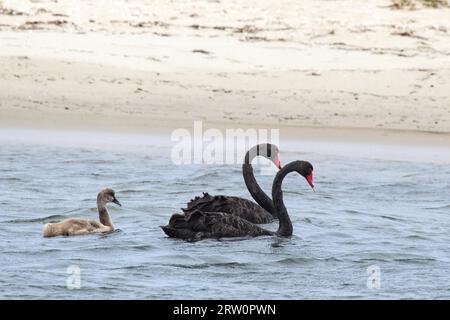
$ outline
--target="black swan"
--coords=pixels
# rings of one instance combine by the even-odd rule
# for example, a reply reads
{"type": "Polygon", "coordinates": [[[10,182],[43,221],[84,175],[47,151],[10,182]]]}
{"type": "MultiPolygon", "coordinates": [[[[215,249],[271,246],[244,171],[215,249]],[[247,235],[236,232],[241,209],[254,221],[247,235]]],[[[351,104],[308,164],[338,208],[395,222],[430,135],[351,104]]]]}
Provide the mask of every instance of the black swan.
{"type": "Polygon", "coordinates": [[[254,237],[266,235],[276,235],[286,237],[291,236],[293,231],[293,227],[286,208],[283,202],[283,196],[281,186],[283,180],[287,174],[294,171],[305,177],[310,186],[314,189],[313,180],[313,167],[309,162],[301,161],[294,161],[282,168],[277,174],[274,180],[272,188],[272,197],[274,201],[275,209],[278,215],[279,225],[278,231],[275,232],[267,230],[240,217],[232,214],[220,212],[206,212],[198,210],[194,210],[188,214],[175,214],[171,217],[168,225],[161,227],[166,234],[170,237],[183,239],[189,241],[195,241],[208,238],[243,237],[247,236],[254,237]]]}
{"type": "Polygon", "coordinates": [[[253,168],[251,164],[253,159],[258,156],[262,156],[270,160],[276,165],[279,170],[281,166],[278,147],[271,144],[259,144],[247,151],[242,168],[244,180],[248,190],[257,203],[247,199],[233,196],[226,196],[220,195],[212,196],[205,192],[202,197],[196,197],[189,202],[183,212],[188,215],[197,210],[205,212],[218,212],[229,213],[247,220],[250,222],[258,224],[268,223],[274,220],[277,216],[272,200],[267,196],[257,183],[253,172],[253,168]]]}
{"type": "Polygon", "coordinates": [[[46,223],[43,229],[43,237],[67,236],[82,235],[96,233],[106,233],[113,232],[115,229],[105,204],[110,202],[121,206],[120,202],[116,199],[114,190],[107,188],[99,193],[97,197],[97,205],[100,222],[90,219],[81,219],[69,218],[57,223],[46,223]]]}

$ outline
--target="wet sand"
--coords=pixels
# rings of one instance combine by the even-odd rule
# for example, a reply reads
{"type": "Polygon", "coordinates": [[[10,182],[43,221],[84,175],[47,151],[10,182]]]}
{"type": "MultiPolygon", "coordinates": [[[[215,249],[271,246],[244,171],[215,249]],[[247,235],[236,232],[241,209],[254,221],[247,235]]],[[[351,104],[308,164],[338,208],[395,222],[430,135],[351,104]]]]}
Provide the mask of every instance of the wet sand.
{"type": "MultiPolygon", "coordinates": [[[[450,164],[450,151],[447,134],[431,134],[411,132],[381,131],[367,130],[321,129],[317,128],[303,129],[281,128],[280,133],[280,140],[278,144],[282,151],[283,158],[288,157],[293,153],[300,153],[308,157],[312,155],[326,155],[342,157],[346,159],[374,159],[384,161],[402,161],[406,163],[414,162],[436,164],[450,164]]],[[[172,147],[179,141],[171,141],[172,130],[168,128],[161,128],[148,132],[139,132],[128,133],[108,131],[28,129],[4,128],[0,130],[0,145],[14,144],[19,145],[39,145],[72,148],[89,148],[99,150],[110,151],[148,153],[152,154],[155,149],[164,150],[163,154],[169,154],[172,147]]],[[[192,127],[185,127],[192,134],[193,142],[202,147],[201,152],[208,145],[208,141],[194,135],[192,127]]],[[[243,145],[235,144],[236,148],[245,153],[244,149],[240,150],[243,145]]],[[[220,131],[225,135],[225,127],[220,131]]]]}

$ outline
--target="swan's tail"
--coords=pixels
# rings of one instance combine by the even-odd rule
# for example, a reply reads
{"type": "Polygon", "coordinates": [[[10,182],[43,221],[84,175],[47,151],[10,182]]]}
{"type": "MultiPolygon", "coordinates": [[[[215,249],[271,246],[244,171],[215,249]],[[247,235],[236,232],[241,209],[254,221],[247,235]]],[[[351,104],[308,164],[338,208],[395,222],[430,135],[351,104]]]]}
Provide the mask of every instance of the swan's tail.
{"type": "Polygon", "coordinates": [[[162,229],[166,235],[172,238],[182,239],[185,240],[190,241],[194,241],[202,239],[202,233],[200,232],[196,232],[188,229],[182,228],[178,229],[167,225],[168,226],[161,226],[162,229]]]}
{"type": "Polygon", "coordinates": [[[58,233],[59,231],[57,227],[52,223],[48,223],[44,225],[43,230],[43,237],[53,237],[59,235],[58,233]]]}
{"type": "Polygon", "coordinates": [[[185,210],[191,210],[200,209],[214,201],[216,197],[212,196],[207,193],[203,193],[203,196],[201,197],[197,196],[189,201],[185,210]]]}

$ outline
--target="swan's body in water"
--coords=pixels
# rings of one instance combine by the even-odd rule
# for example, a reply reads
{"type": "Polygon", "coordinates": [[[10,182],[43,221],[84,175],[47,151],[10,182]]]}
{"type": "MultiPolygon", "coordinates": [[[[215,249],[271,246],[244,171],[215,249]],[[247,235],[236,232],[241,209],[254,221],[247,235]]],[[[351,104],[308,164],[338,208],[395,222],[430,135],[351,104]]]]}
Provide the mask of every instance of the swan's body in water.
{"type": "Polygon", "coordinates": [[[70,218],[57,223],[47,223],[43,229],[43,237],[67,236],[82,235],[97,233],[106,233],[113,232],[115,229],[110,216],[106,207],[106,203],[114,203],[121,206],[120,202],[116,199],[114,190],[107,188],[100,192],[97,197],[97,206],[99,214],[99,221],[91,219],[82,219],[70,218]]]}
{"type": "Polygon", "coordinates": [[[214,196],[204,193],[202,197],[197,197],[193,199],[187,204],[187,208],[183,209],[184,213],[188,216],[197,211],[208,212],[220,212],[232,214],[253,223],[259,224],[268,223],[274,220],[277,216],[272,200],[264,192],[257,183],[253,172],[253,168],[251,164],[253,159],[258,156],[262,156],[270,160],[276,165],[278,169],[281,169],[278,146],[270,144],[260,144],[251,148],[245,155],[243,166],[243,178],[250,193],[257,203],[247,199],[238,197],[218,195],[214,196]]]}
{"type": "Polygon", "coordinates": [[[313,167],[309,162],[301,161],[294,161],[285,166],[277,174],[274,180],[272,188],[272,196],[279,221],[279,229],[275,232],[267,230],[243,218],[229,213],[217,212],[208,212],[195,210],[183,215],[179,214],[174,214],[171,218],[167,226],[162,227],[163,231],[170,237],[183,239],[189,241],[194,241],[209,238],[238,237],[242,237],[249,236],[253,237],[267,235],[291,236],[293,231],[292,224],[285,206],[283,202],[283,197],[281,188],[282,182],[287,174],[294,171],[305,177],[311,187],[314,188],[313,181],[313,167]]]}

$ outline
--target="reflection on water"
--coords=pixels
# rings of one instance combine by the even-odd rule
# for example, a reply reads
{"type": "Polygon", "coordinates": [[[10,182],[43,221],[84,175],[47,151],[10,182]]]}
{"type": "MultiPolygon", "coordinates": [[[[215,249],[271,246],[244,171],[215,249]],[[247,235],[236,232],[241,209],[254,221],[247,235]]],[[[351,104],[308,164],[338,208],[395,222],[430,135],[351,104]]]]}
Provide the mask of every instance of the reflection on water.
{"type": "MultiPolygon", "coordinates": [[[[160,227],[192,197],[204,191],[248,197],[239,166],[170,166],[170,148],[162,146],[133,151],[99,150],[92,147],[66,147],[0,142],[0,255],[0,298],[102,298],[191,299],[236,298],[255,299],[346,298],[450,298],[450,253],[448,248],[450,223],[450,167],[443,164],[375,160],[283,150],[284,163],[298,159],[308,160],[315,166],[317,193],[312,193],[305,181],[292,173],[284,181],[285,201],[294,225],[294,236],[288,239],[268,237],[188,243],[166,238],[160,227]],[[64,237],[45,239],[41,237],[42,225],[71,216],[96,218],[96,194],[104,185],[114,188],[123,207],[110,206],[110,213],[119,232],[103,236],[64,237]],[[77,265],[81,270],[81,290],[66,289],[67,267],[77,265]],[[379,266],[381,274],[381,289],[369,289],[367,268],[373,265],[379,266]]],[[[272,176],[257,177],[266,191],[270,189],[272,176]]],[[[277,223],[266,226],[275,231],[277,223]]]]}

